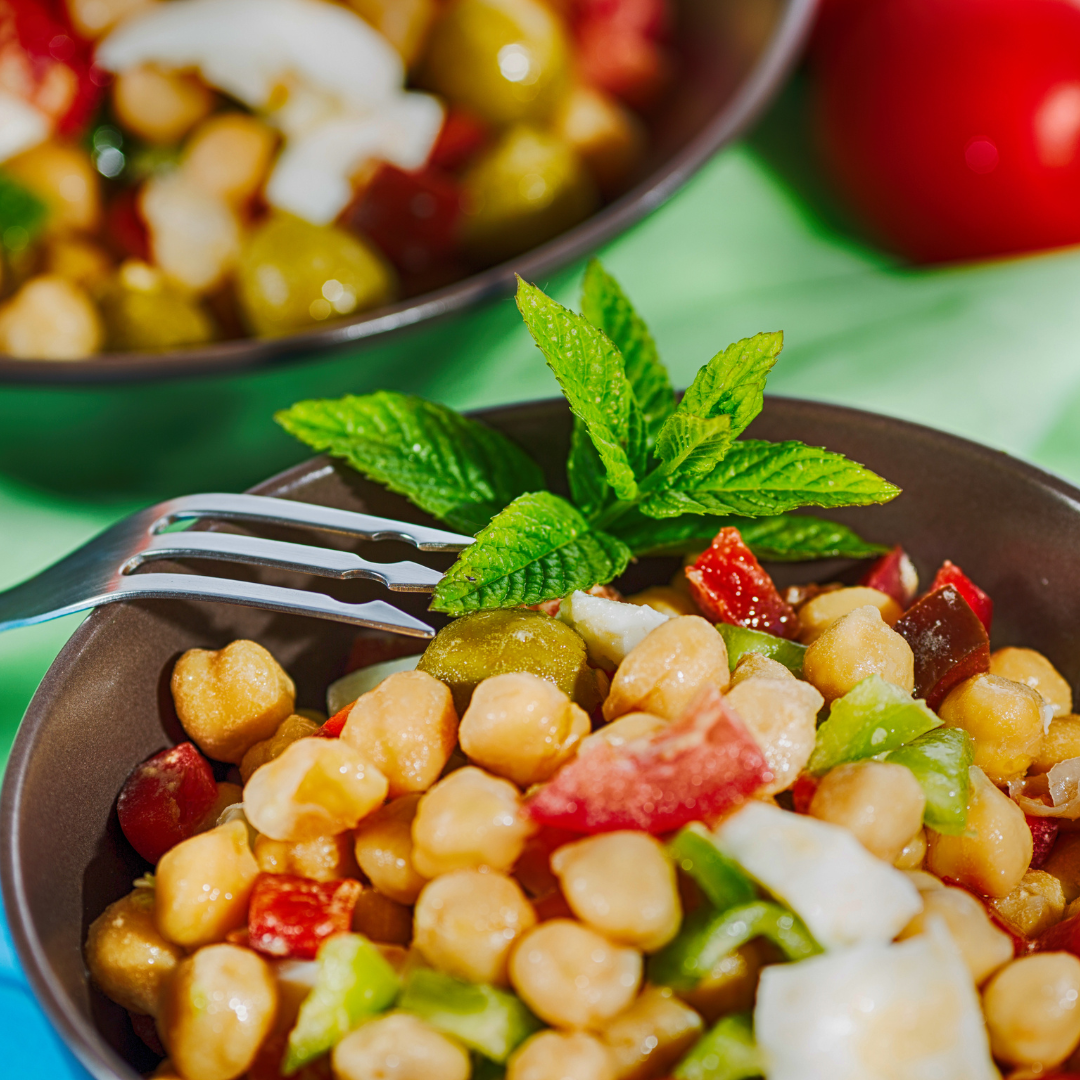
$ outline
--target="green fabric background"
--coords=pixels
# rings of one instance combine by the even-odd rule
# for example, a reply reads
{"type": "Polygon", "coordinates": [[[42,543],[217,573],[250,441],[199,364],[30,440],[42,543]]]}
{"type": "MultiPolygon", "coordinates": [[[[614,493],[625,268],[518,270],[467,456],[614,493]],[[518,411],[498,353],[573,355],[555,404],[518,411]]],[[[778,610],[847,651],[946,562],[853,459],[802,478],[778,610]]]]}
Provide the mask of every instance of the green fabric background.
{"type": "MultiPolygon", "coordinates": [[[[784,329],[787,346],[770,382],[771,391],[851,404],[931,424],[984,442],[1080,480],[1080,251],[1073,250],[959,269],[912,271],[832,230],[765,164],[768,142],[759,138],[760,153],[742,144],[720,155],[674,200],[601,253],[652,325],[676,383],[683,386],[720,346],[760,330],[784,329]]],[[[125,389],[0,390],[0,588],[17,583],[127,512],[156,499],[202,490],[240,490],[306,455],[271,423],[272,411],[300,398],[393,387],[433,397],[463,409],[555,394],[554,381],[509,301],[381,348],[245,377],[226,377],[125,389]]],[[[45,669],[79,621],[74,617],[0,636],[0,763],[4,761],[20,717],[45,669]]],[[[565,303],[575,304],[580,265],[543,284],[565,303]]]]}

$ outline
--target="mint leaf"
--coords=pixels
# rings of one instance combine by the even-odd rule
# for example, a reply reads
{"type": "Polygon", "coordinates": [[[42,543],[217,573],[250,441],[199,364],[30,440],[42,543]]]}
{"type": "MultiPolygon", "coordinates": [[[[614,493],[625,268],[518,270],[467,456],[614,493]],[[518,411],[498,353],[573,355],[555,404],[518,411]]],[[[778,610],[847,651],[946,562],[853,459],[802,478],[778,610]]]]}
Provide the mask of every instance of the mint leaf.
{"type": "Polygon", "coordinates": [[[604,507],[611,497],[611,488],[606,478],[604,466],[583,422],[580,418],[574,416],[569,456],[567,463],[567,477],[572,499],[579,509],[588,517],[593,517],[604,507]]]}
{"type": "Polygon", "coordinates": [[[560,384],[574,414],[582,420],[604,466],[607,479],[619,500],[634,501],[638,496],[637,477],[643,473],[646,460],[644,421],[625,371],[622,355],[610,339],[583,317],[568,310],[545,295],[541,290],[518,278],[517,303],[525,323],[560,384]]]}
{"type": "Polygon", "coordinates": [[[859,464],[839,454],[793,441],[776,443],[758,440],[743,440],[735,443],[711,473],[699,479],[690,490],[667,490],[651,496],[641,504],[641,510],[649,517],[674,517],[687,513],[710,514],[737,514],[750,517],[772,516],[807,505],[830,507],[873,504],[889,501],[899,493],[899,489],[859,464]]]}
{"type": "Polygon", "coordinates": [[[475,533],[519,494],[544,487],[544,476],[538,465],[507,437],[444,406],[399,393],[381,391],[367,396],[348,396],[338,400],[306,400],[276,414],[275,418],[284,429],[314,449],[342,458],[367,477],[408,498],[420,508],[461,531],[475,533]]]}
{"type": "Polygon", "coordinates": [[[590,323],[605,333],[622,353],[626,375],[642,413],[647,447],[652,447],[665,420],[675,409],[675,395],[666,369],[660,359],[655,342],[647,327],[617,282],[602,266],[598,260],[592,259],[586,268],[582,289],[581,311],[590,323]]]}
{"type": "Polygon", "coordinates": [[[783,346],[783,333],[759,333],[730,345],[702,367],[681,400],[677,411],[708,418],[721,414],[730,415],[732,436],[737,437],[761,411],[766,380],[783,346]]]}
{"type": "Polygon", "coordinates": [[[535,604],[610,581],[623,572],[632,554],[621,541],[605,533],[591,530],[584,516],[564,499],[545,491],[521,495],[478,533],[475,543],[464,551],[436,588],[430,609],[456,615],[488,608],[535,604]]]}
{"type": "Polygon", "coordinates": [[[732,443],[731,418],[725,414],[708,419],[687,413],[676,413],[663,424],[657,439],[656,451],[662,462],[660,474],[664,479],[664,486],[685,486],[695,478],[711,471],[722,458],[732,443]]]}
{"type": "Polygon", "coordinates": [[[847,526],[814,516],[787,514],[755,519],[734,516],[714,517],[691,514],[673,518],[651,519],[635,511],[620,519],[613,530],[631,549],[636,556],[681,555],[703,550],[722,527],[737,527],[744,541],[758,559],[765,561],[797,562],[828,558],[863,559],[884,553],[888,547],[866,541],[847,526]]]}

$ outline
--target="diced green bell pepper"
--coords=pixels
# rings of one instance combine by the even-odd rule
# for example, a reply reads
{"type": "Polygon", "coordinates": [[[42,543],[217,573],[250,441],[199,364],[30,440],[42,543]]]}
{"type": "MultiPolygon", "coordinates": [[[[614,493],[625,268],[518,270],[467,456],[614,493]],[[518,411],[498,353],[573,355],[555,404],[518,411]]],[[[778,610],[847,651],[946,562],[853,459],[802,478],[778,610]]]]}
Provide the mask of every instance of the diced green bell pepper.
{"type": "Polygon", "coordinates": [[[729,667],[733,671],[739,659],[747,653],[758,653],[777,661],[789,669],[797,677],[801,677],[806,646],[756,630],[724,623],[718,623],[717,628],[724,640],[727,648],[729,667]]]}
{"type": "Polygon", "coordinates": [[[716,910],[720,911],[755,900],[758,894],[755,885],[738,864],[720,852],[713,842],[707,829],[702,825],[695,823],[682,828],[667,847],[677,866],[693,879],[716,910]]]}
{"type": "Polygon", "coordinates": [[[289,1035],[286,1056],[281,1070],[288,1076],[329,1050],[364,1018],[378,1014],[392,1005],[400,987],[399,976],[374,944],[360,934],[344,933],[327,938],[319,948],[317,958],[319,966],[314,987],[301,1004],[297,1021],[289,1035]]]}
{"type": "Polygon", "coordinates": [[[655,984],[670,986],[677,990],[691,990],[712,971],[721,958],[755,938],[765,937],[779,948],[790,961],[800,961],[823,951],[798,917],[781,905],[767,901],[755,901],[720,912],[710,909],[699,909],[688,916],[676,938],[651,958],[648,971],[650,981],[655,984]]]}
{"type": "Polygon", "coordinates": [[[415,1014],[439,1031],[455,1037],[465,1045],[496,1062],[503,1063],[520,1043],[543,1025],[515,995],[487,984],[473,984],[427,968],[417,968],[409,972],[397,1008],[415,1014]]]}
{"type": "Polygon", "coordinates": [[[958,728],[941,728],[927,733],[889,754],[885,761],[903,765],[911,770],[922,787],[926,798],[923,822],[936,832],[952,835],[961,835],[967,827],[967,808],[970,795],[969,767],[973,764],[973,740],[967,732],[958,728]]]}
{"type": "Polygon", "coordinates": [[[754,1039],[750,1013],[742,1013],[725,1016],[696,1043],[678,1065],[672,1074],[675,1080],[747,1080],[764,1075],[763,1058],[754,1039]]]}
{"type": "Polygon", "coordinates": [[[813,775],[818,776],[841,764],[871,758],[893,750],[940,726],[942,722],[921,700],[913,699],[907,692],[875,675],[871,675],[833,703],[828,717],[818,729],[815,747],[806,769],[813,775]]]}

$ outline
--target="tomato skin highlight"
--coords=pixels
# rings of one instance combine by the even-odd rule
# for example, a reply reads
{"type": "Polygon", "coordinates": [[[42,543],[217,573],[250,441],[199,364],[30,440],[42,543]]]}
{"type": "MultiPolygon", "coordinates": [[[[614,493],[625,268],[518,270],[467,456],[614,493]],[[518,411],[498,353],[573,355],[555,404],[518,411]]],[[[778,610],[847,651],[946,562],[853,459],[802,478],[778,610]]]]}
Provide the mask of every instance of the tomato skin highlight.
{"type": "Polygon", "coordinates": [[[693,599],[711,620],[741,626],[789,639],[797,637],[799,625],[794,609],[783,599],[771,578],[745,544],[736,528],[726,527],[718,532],[711,545],[685,572],[693,599]]]}
{"type": "Polygon", "coordinates": [[[814,84],[813,125],[818,154],[849,206],[885,245],[918,262],[967,260],[1080,243],[1080,8],[1067,0],[833,0],[824,11],[810,53],[814,84]]]}
{"type": "Polygon", "coordinates": [[[949,560],[945,560],[935,577],[930,590],[931,592],[949,585],[953,586],[973,610],[989,635],[991,628],[993,613],[993,600],[981,589],[956,565],[949,560]]]}
{"type": "Polygon", "coordinates": [[[359,881],[348,879],[319,882],[301,876],[263,873],[256,880],[249,907],[248,930],[250,947],[263,954],[279,958],[314,959],[320,945],[328,936],[350,930],[354,908],[363,888],[359,881]]]}
{"type": "Polygon", "coordinates": [[[135,768],[126,781],[117,802],[118,817],[124,835],[139,854],[149,862],[155,863],[172,847],[195,834],[217,799],[218,792],[210,764],[190,741],[158,753],[135,768]]]}
{"type": "Polygon", "coordinates": [[[757,744],[715,686],[707,685],[680,718],[650,737],[616,748],[602,741],[565,765],[525,803],[526,812],[538,823],[585,834],[638,829],[655,835],[671,832],[692,821],[713,822],[771,780],[772,774],[757,744]]]}

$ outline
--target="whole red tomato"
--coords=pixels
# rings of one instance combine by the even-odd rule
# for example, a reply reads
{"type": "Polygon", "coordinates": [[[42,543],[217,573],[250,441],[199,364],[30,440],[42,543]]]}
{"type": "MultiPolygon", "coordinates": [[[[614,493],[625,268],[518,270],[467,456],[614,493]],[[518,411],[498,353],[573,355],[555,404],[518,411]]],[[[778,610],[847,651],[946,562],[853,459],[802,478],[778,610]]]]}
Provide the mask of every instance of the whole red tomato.
{"type": "Polygon", "coordinates": [[[1080,242],[1080,6],[1070,0],[834,0],[825,8],[811,52],[816,136],[824,162],[852,207],[885,244],[918,261],[948,261],[1006,254],[1080,242]]]}

